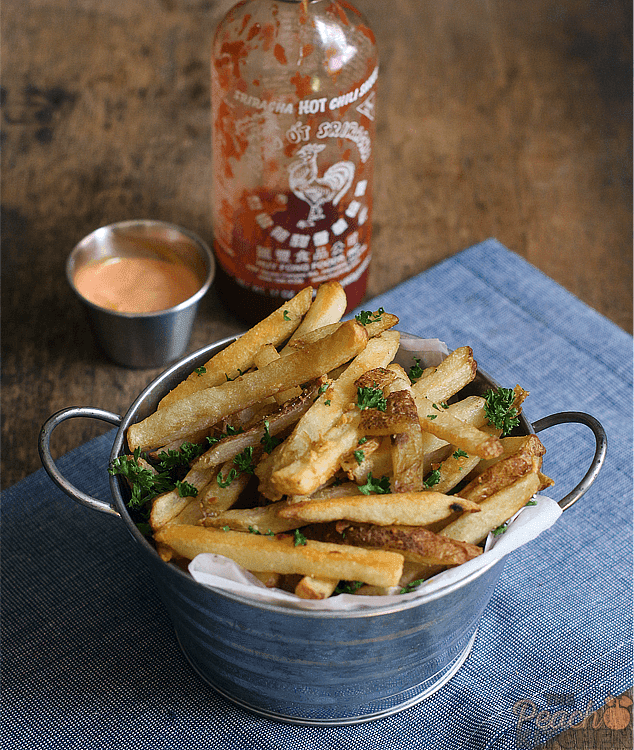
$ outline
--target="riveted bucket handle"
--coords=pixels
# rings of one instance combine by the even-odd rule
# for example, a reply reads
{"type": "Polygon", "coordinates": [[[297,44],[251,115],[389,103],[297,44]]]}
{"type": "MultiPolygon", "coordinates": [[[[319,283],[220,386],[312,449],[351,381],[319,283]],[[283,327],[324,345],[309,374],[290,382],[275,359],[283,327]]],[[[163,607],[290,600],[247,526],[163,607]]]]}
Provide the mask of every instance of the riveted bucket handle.
{"type": "Polygon", "coordinates": [[[589,488],[596,478],[601,468],[605,458],[607,449],[607,436],[602,426],[598,420],[590,415],[579,412],[561,412],[542,418],[531,425],[536,433],[556,425],[566,423],[579,423],[588,426],[594,434],[596,443],[595,453],[589,468],[579,484],[563,498],[558,503],[563,510],[570,508],[589,488]]]}
{"type": "Polygon", "coordinates": [[[70,407],[57,412],[47,420],[40,431],[38,447],[42,463],[49,476],[58,487],[76,501],[89,508],[103,512],[119,516],[119,512],[110,503],[93,497],[81,491],[68,481],[61,473],[57,467],[50,451],[50,441],[53,431],[64,421],[75,418],[91,418],[100,420],[116,426],[120,426],[122,419],[119,415],[100,409],[89,407],[70,407]]]}

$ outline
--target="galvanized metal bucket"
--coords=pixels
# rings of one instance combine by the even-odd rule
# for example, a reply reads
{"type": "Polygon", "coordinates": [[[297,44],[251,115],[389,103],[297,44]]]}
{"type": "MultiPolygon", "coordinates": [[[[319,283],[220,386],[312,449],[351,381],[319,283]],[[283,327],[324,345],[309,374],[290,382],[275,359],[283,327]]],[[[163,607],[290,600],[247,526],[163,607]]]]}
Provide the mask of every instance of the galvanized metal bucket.
{"type": "MultiPolygon", "coordinates": [[[[150,542],[138,530],[126,510],[127,488],[119,477],[111,477],[112,502],[91,497],[77,489],[60,474],[50,453],[50,437],[56,426],[74,417],[94,418],[119,426],[109,460],[126,453],[125,435],[128,427],[153,412],[161,398],[195,369],[235,339],[230,337],[188,356],[158,377],[141,393],[124,417],[91,407],[73,407],[54,414],[41,429],[39,445],[43,465],[55,483],[73,499],[93,509],[120,516],[146,559],[164,604],[171,617],[181,649],[198,675],[219,693],[244,708],[268,718],[298,724],[325,726],[351,724],[382,718],[416,704],[434,693],[456,673],[472,649],[478,625],[502,571],[503,559],[421,598],[375,609],[339,612],[293,609],[263,603],[201,585],[181,569],[162,560],[150,542]]],[[[551,415],[531,425],[523,416],[518,433],[530,434],[567,421],[585,424],[595,433],[596,453],[582,481],[559,503],[564,510],[581,497],[596,478],[606,455],[606,435],[596,418],[576,411],[551,415]]],[[[475,394],[497,384],[481,370],[468,390],[475,394]]]]}

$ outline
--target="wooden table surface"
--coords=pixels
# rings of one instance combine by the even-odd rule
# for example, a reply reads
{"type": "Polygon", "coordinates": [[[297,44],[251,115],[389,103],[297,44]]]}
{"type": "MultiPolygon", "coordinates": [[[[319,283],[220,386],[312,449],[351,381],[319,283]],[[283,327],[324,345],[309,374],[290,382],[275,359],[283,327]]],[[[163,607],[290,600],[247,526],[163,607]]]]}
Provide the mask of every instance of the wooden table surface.
{"type": "MultiPolygon", "coordinates": [[[[492,235],[627,331],[632,331],[632,188],[631,3],[619,0],[357,0],[375,32],[381,55],[374,194],[373,260],[368,292],[371,296],[492,235]]],[[[2,339],[3,363],[2,485],[9,486],[40,467],[36,444],[39,427],[50,414],[69,405],[91,405],[121,413],[158,370],[131,371],[112,364],[99,353],[63,274],[66,256],[77,241],[100,225],[131,218],[156,218],[180,224],[210,240],[210,106],[208,50],[213,29],[233,0],[4,0],[2,17],[3,233],[2,339]]],[[[599,711],[592,726],[565,732],[547,748],[621,749],[632,745],[631,731],[607,728],[599,711]]],[[[189,351],[244,327],[222,309],[213,291],[204,299],[189,351]]],[[[56,453],[65,452],[108,428],[97,423],[79,419],[59,429],[52,444],[56,453]]]]}

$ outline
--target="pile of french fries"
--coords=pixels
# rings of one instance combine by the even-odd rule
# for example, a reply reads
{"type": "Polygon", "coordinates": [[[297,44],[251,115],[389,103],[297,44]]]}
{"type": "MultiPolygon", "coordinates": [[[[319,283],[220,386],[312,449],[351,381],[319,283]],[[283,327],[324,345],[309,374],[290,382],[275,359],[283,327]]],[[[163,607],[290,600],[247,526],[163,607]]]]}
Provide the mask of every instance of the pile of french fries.
{"type": "MultiPolygon", "coordinates": [[[[505,437],[488,421],[483,396],[460,397],[460,391],[475,377],[477,366],[468,345],[454,350],[438,367],[417,370],[415,378],[393,361],[399,348],[398,317],[381,310],[361,313],[355,320],[340,322],[346,308],[346,293],[337,282],[305,289],[212,358],[162,399],[155,413],[128,428],[129,459],[151,469],[153,456],[210,438],[211,446],[191,463],[180,487],[154,497],[149,520],[154,541],[163,560],[183,563],[204,552],[229,557],[269,586],[283,588],[303,598],[322,599],[341,592],[381,595],[407,591],[438,572],[478,556],[489,532],[500,528],[539,491],[553,484],[541,471],[544,449],[537,436],[505,437]]],[[[519,412],[527,393],[517,385],[513,391],[513,407],[519,412]]]]}

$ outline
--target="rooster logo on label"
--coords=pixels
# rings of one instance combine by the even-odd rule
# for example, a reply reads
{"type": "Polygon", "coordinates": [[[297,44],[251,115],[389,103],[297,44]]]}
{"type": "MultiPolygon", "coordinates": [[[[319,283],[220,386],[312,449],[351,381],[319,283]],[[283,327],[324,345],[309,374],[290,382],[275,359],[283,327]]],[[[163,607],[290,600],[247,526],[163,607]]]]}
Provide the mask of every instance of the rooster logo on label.
{"type": "Polygon", "coordinates": [[[309,207],[308,218],[297,222],[297,227],[301,228],[314,227],[317,221],[326,218],[321,206],[330,202],[336,206],[351,186],[354,178],[355,166],[353,162],[347,161],[338,162],[329,167],[320,178],[317,162],[317,155],[326,148],[324,144],[305,144],[296,153],[297,159],[288,166],[289,178],[289,185],[293,193],[301,200],[307,203],[309,207]]]}

